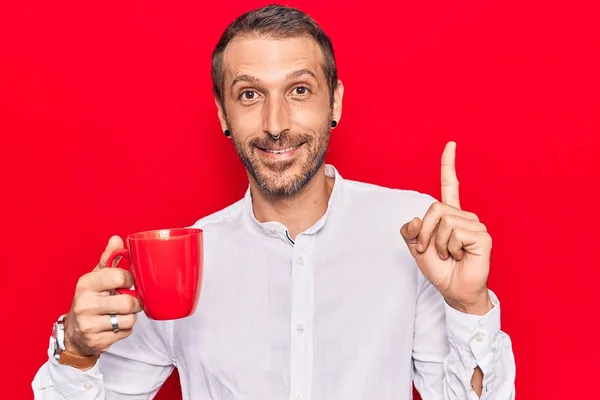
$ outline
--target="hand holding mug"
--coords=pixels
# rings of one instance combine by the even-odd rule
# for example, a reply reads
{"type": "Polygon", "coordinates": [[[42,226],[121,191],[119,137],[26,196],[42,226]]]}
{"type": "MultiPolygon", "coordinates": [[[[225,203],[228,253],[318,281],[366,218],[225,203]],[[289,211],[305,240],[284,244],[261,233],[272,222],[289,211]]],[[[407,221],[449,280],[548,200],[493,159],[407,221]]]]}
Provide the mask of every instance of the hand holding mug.
{"type": "Polygon", "coordinates": [[[123,247],[123,240],[117,236],[112,236],[101,256],[99,263],[93,271],[84,275],[78,280],[70,312],[66,317],[65,328],[65,349],[72,353],[80,355],[97,355],[107,350],[114,343],[131,335],[133,327],[136,321],[136,314],[142,310],[139,300],[135,297],[122,295],[116,296],[111,294],[114,290],[132,287],[134,280],[130,272],[120,268],[105,268],[110,257],[114,252],[123,247]],[[114,330],[111,321],[114,317],[118,319],[118,330],[114,330]]]}

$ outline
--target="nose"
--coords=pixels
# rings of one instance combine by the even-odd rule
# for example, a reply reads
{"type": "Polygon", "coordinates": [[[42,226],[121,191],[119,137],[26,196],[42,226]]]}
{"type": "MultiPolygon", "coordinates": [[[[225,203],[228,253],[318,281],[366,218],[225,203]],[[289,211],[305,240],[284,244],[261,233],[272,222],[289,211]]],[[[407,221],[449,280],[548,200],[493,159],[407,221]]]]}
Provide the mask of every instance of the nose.
{"type": "Polygon", "coordinates": [[[267,133],[273,136],[277,136],[290,129],[291,122],[290,121],[289,107],[285,99],[273,98],[269,98],[265,103],[263,111],[263,130],[267,133]]]}

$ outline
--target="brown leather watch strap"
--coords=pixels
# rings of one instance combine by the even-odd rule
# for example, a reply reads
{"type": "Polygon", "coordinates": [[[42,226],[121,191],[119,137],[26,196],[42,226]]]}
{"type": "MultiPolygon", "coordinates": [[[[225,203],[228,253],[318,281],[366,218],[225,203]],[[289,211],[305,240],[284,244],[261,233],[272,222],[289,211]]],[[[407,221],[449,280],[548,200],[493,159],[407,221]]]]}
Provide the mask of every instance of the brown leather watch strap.
{"type": "Polygon", "coordinates": [[[87,368],[91,368],[95,364],[99,357],[99,355],[95,355],[83,356],[71,353],[65,350],[63,350],[60,354],[58,362],[61,364],[73,367],[78,369],[87,368]]]}

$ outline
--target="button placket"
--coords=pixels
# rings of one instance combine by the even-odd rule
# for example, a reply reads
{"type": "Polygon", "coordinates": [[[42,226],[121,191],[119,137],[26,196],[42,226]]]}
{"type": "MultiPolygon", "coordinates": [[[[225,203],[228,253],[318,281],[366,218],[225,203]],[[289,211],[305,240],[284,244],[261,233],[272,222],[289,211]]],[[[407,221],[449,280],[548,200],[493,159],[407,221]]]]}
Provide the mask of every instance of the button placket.
{"type": "MultiPolygon", "coordinates": [[[[304,317],[300,320],[299,320],[296,326],[296,332],[301,335],[305,332],[305,325],[303,321],[305,321],[307,317],[304,317]]],[[[305,255],[301,254],[296,259],[297,268],[304,267],[306,263],[307,258],[305,255]]]]}
{"type": "Polygon", "coordinates": [[[312,345],[312,333],[310,329],[313,316],[313,295],[314,290],[313,275],[310,257],[315,239],[309,235],[299,235],[295,241],[291,262],[292,266],[292,313],[290,322],[291,344],[291,354],[290,399],[297,400],[311,400],[313,350],[312,345]]]}

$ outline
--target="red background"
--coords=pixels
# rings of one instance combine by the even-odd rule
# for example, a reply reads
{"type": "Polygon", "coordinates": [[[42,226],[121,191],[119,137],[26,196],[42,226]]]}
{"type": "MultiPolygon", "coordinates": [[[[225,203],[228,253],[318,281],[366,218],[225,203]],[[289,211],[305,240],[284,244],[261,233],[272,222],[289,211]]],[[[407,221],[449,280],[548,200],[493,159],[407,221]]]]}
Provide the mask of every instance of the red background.
{"type": "MultiPolygon", "coordinates": [[[[517,390],[519,399],[587,398],[595,381],[600,346],[593,323],[599,304],[596,288],[598,276],[599,177],[597,159],[600,148],[600,33],[598,8],[579,2],[466,1],[452,2],[437,0],[426,2],[374,2],[351,5],[343,1],[292,1],[314,16],[332,37],[346,90],[342,122],[334,132],[328,162],[334,163],[345,177],[439,195],[439,158],[446,140],[458,141],[458,169],[463,207],[479,214],[495,238],[491,284],[503,302],[503,328],[513,339],[518,371],[517,390]]],[[[3,363],[1,398],[31,399],[30,381],[45,359],[52,321],[69,307],[77,277],[93,268],[110,235],[151,228],[186,225],[240,198],[246,186],[245,173],[230,144],[220,132],[210,86],[210,55],[221,32],[236,15],[263,2],[238,0],[226,2],[45,2],[3,1],[0,7],[0,105],[1,242],[5,300],[2,331],[3,363]]],[[[178,381],[170,379],[159,398],[178,398],[178,381]]]]}

